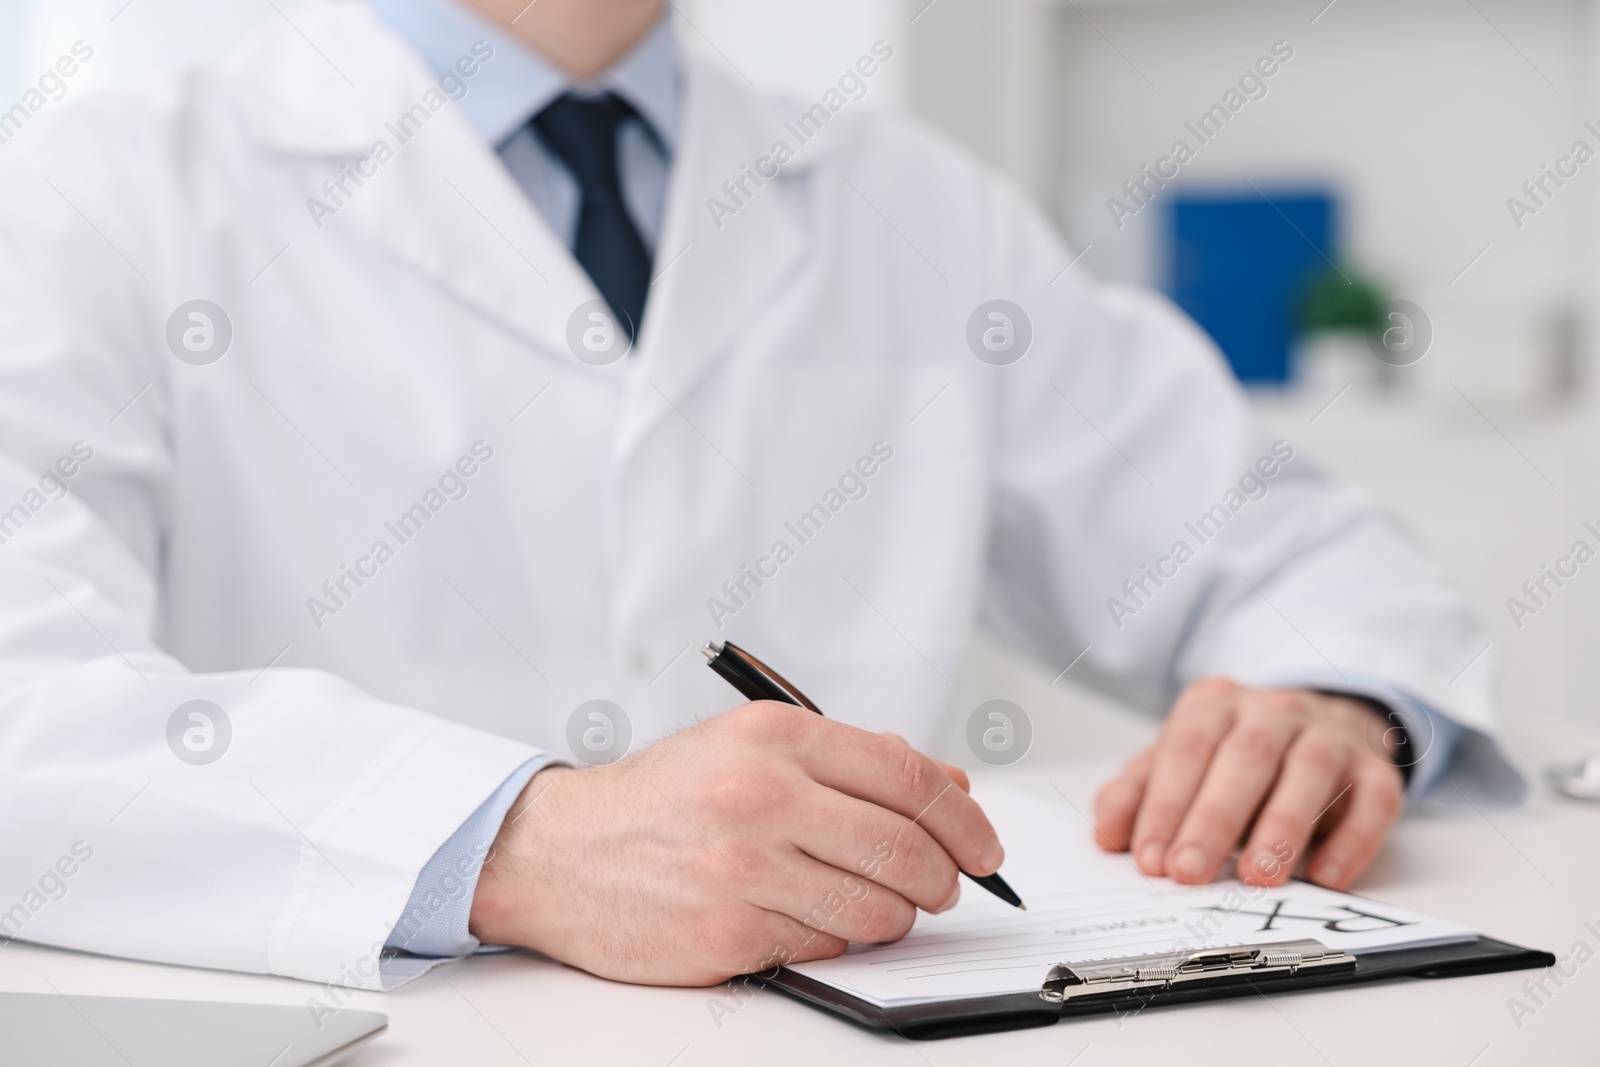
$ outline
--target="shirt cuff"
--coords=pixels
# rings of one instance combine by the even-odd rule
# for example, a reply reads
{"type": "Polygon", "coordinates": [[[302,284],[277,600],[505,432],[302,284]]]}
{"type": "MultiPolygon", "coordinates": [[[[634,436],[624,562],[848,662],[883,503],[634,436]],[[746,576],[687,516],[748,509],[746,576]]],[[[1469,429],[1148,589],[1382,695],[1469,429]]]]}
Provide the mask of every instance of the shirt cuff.
{"type": "Polygon", "coordinates": [[[545,755],[528,760],[508,777],[436,852],[422,869],[406,906],[385,944],[385,957],[396,951],[415,957],[449,958],[467,955],[479,950],[480,942],[468,932],[471,907],[482,865],[510,809],[532,776],[552,762],[553,757],[545,755]]]}

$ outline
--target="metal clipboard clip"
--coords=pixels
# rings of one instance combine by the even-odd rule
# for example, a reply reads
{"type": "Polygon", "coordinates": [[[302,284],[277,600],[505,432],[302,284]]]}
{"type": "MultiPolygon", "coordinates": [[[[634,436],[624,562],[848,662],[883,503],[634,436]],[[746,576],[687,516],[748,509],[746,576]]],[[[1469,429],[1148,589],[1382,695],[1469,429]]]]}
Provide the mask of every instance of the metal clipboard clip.
{"type": "Polygon", "coordinates": [[[1240,977],[1338,974],[1355,971],[1355,957],[1340,950],[1330,949],[1312,938],[1268,944],[1235,946],[1053,965],[1039,993],[1041,1000],[1059,1004],[1081,997],[1131,990],[1180,988],[1240,977]]]}

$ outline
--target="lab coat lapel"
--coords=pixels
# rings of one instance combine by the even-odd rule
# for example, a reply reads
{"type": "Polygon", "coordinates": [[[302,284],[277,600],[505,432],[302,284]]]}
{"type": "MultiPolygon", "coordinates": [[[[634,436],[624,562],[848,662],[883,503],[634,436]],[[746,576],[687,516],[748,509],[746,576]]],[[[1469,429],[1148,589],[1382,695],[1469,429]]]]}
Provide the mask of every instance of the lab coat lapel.
{"type": "Polygon", "coordinates": [[[785,130],[782,115],[759,94],[723,73],[714,60],[691,55],[687,58],[684,132],[669,191],[666,217],[640,343],[637,373],[632,376],[618,443],[623,459],[636,448],[656,425],[684,402],[711,368],[734,352],[778,301],[804,259],[808,238],[787,185],[807,180],[805,174],[823,155],[810,147],[760,187],[746,176],[780,139],[795,147],[795,138],[785,130]],[[724,189],[724,182],[745,182],[738,202],[724,189]],[[712,212],[714,200],[737,210],[712,212]]]}
{"type": "Polygon", "coordinates": [[[351,201],[350,221],[376,244],[470,308],[501,324],[557,359],[582,368],[567,346],[567,322],[578,307],[599,297],[591,282],[497,158],[457,114],[442,112],[415,139],[397,148],[396,158],[384,167],[390,180],[370,183],[371,193],[351,201]]]}
{"type": "Polygon", "coordinates": [[[429,111],[428,99],[440,100],[435,82],[408,49],[361,4],[316,3],[297,8],[296,17],[309,40],[339,43],[336,64],[282,35],[271,39],[273,46],[243,55],[237,63],[248,127],[259,142],[280,153],[325,158],[323,179],[343,180],[344,195],[336,197],[312,184],[308,192],[336,211],[320,219],[319,230],[348,227],[464,305],[557,359],[584,369],[567,348],[567,323],[575,309],[598,295],[583,270],[539,215],[496,156],[449,103],[429,111]],[[425,116],[419,128],[399,121],[408,112],[425,116]],[[368,176],[359,181],[344,176],[359,163],[368,176]]]}
{"type": "Polygon", "coordinates": [[[321,223],[326,228],[347,226],[462,304],[580,372],[626,386],[618,452],[625,457],[777,304],[805,258],[808,237],[793,188],[832,152],[825,137],[800,147],[777,106],[703,57],[685,57],[685,116],[642,334],[626,375],[581,363],[568,348],[567,323],[580,306],[599,297],[592,283],[496,157],[448,104],[401,144],[397,119],[435,87],[431,77],[405,46],[361,4],[309,3],[295,12],[300,29],[324,51],[337,41],[336,69],[296,36],[278,35],[237,61],[241,105],[253,136],[267,148],[322,162],[305,192],[326,198],[317,184],[370,157],[380,140],[394,153],[321,223]],[[745,176],[781,140],[798,155],[760,187],[745,176]],[[723,183],[742,181],[747,195],[730,198],[723,183]],[[714,199],[737,210],[731,215],[710,210],[714,199]]]}

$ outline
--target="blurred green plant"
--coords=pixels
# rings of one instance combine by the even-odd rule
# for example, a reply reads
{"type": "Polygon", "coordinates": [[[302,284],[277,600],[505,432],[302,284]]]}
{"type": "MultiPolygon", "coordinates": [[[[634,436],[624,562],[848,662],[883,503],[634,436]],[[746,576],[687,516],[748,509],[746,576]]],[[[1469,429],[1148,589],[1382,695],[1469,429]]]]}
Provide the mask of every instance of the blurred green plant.
{"type": "Polygon", "coordinates": [[[1385,325],[1383,308],[1389,296],[1377,282],[1357,271],[1347,268],[1341,270],[1331,268],[1311,278],[1296,303],[1294,318],[1298,330],[1304,334],[1331,332],[1359,332],[1369,334],[1379,333],[1385,325]]]}

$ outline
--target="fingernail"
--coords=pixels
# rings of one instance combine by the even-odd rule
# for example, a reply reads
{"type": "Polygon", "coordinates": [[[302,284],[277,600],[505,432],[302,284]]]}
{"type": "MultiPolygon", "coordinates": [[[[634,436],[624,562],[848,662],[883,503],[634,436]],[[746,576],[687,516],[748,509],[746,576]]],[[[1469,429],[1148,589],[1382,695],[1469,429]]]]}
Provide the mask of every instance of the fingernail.
{"type": "Polygon", "coordinates": [[[961,886],[958,880],[949,896],[945,902],[935,909],[935,914],[942,913],[951,909],[958,903],[961,895],[961,886]]]}
{"type": "Polygon", "coordinates": [[[1157,842],[1150,842],[1141,848],[1137,857],[1139,865],[1145,873],[1152,874],[1160,872],[1165,852],[1165,846],[1157,842]]]}
{"type": "Polygon", "coordinates": [[[1186,845],[1176,851],[1169,864],[1170,873],[1196,879],[1203,877],[1206,872],[1207,860],[1205,852],[1197,845],[1186,845]]]}
{"type": "Polygon", "coordinates": [[[998,870],[1003,861],[1004,852],[998,838],[991,838],[980,857],[980,862],[986,872],[991,873],[998,870]]]}
{"type": "Polygon", "coordinates": [[[1274,854],[1267,852],[1261,852],[1256,854],[1252,862],[1256,872],[1264,878],[1271,878],[1276,876],[1283,866],[1274,854]]]}
{"type": "Polygon", "coordinates": [[[1316,880],[1326,885],[1339,885],[1343,871],[1340,865],[1335,862],[1325,862],[1317,868],[1316,880]]]}

